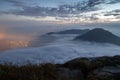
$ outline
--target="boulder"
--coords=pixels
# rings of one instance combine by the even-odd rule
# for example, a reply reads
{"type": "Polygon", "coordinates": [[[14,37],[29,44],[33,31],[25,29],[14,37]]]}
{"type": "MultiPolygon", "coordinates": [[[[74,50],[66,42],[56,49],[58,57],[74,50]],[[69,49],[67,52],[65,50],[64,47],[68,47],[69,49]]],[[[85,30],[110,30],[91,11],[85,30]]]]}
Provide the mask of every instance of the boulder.
{"type": "Polygon", "coordinates": [[[67,68],[59,68],[58,73],[58,80],[84,80],[82,72],[79,70],[71,70],[67,68]]]}
{"type": "Polygon", "coordinates": [[[87,80],[120,80],[120,66],[116,67],[108,66],[106,67],[102,67],[104,68],[97,69],[92,72],[89,73],[86,79],[87,80]]]}

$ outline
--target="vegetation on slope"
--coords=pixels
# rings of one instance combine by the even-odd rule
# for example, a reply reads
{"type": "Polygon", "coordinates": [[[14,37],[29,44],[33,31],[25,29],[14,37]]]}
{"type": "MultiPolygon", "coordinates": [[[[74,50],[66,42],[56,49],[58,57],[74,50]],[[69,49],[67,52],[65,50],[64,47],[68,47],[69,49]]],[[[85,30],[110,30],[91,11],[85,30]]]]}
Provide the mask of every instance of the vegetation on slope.
{"type": "Polygon", "coordinates": [[[22,66],[18,66],[9,64],[0,64],[0,80],[120,80],[120,56],[115,56],[113,57],[106,57],[88,58],[80,58],[74,59],[65,63],[66,64],[48,64],[32,65],[30,64],[22,66]]]}

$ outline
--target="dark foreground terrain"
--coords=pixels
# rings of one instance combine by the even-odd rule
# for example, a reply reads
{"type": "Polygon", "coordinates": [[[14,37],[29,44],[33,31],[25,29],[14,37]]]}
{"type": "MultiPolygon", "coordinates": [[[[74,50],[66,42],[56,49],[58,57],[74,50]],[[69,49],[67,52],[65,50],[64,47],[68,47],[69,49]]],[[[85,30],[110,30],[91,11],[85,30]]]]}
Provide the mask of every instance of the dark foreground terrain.
{"type": "Polygon", "coordinates": [[[9,64],[0,65],[0,80],[120,80],[120,56],[116,56],[112,57],[106,57],[88,58],[79,58],[69,61],[64,64],[49,64],[33,65],[29,64],[24,66],[17,66],[9,64]]]}

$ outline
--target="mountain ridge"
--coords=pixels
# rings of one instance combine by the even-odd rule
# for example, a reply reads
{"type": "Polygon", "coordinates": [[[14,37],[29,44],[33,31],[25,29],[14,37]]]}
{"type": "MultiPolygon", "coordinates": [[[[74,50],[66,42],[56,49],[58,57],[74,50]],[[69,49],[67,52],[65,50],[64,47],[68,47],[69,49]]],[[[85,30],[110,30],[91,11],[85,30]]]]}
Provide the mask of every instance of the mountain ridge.
{"type": "Polygon", "coordinates": [[[51,32],[47,33],[48,35],[55,34],[83,34],[89,31],[89,29],[69,29],[71,30],[67,30],[56,32],[51,32]]]}
{"type": "Polygon", "coordinates": [[[117,44],[115,45],[120,45],[120,37],[119,37],[108,31],[101,28],[96,28],[94,29],[93,29],[82,35],[76,37],[74,40],[80,40],[94,42],[107,43],[117,44]]]}

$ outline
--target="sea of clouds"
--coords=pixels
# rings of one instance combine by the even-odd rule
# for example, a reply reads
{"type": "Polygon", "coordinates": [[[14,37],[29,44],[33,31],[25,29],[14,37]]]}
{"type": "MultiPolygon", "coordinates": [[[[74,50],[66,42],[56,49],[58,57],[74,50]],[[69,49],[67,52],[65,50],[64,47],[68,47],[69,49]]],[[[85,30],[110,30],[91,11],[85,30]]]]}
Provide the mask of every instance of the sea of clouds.
{"type": "Polygon", "coordinates": [[[73,41],[74,37],[78,35],[70,35],[72,34],[68,35],[69,34],[65,35],[53,34],[51,38],[54,36],[55,38],[56,36],[56,40],[52,41],[54,42],[48,43],[48,44],[44,46],[24,49],[20,49],[5,51],[0,53],[0,63],[5,63],[7,62],[20,65],[24,65],[30,63],[34,64],[45,63],[65,63],[65,62],[75,58],[82,57],[92,57],[109,56],[120,55],[120,46],[115,45],[111,44],[103,43],[87,42],[83,41],[73,41]]]}

